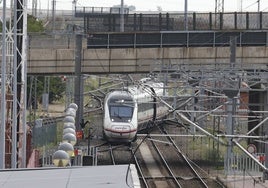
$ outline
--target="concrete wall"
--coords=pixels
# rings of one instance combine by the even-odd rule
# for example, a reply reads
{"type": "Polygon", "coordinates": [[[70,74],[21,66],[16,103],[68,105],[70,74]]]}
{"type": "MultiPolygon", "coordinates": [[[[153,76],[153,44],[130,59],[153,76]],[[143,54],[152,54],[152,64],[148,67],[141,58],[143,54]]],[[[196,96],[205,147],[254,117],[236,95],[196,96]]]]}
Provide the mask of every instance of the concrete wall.
{"type": "MultiPolygon", "coordinates": [[[[161,67],[165,66],[171,69],[177,69],[181,67],[193,69],[200,69],[200,67],[210,67],[213,65],[228,66],[230,61],[230,47],[194,47],[152,48],[137,48],[115,49],[87,49],[83,46],[82,57],[82,72],[86,74],[121,73],[140,73],[154,71],[160,71],[161,67]]],[[[50,48],[46,49],[42,49],[30,48],[28,56],[28,74],[74,74],[74,48],[68,49],[54,49],[50,48]]],[[[267,69],[268,61],[268,47],[261,46],[259,47],[237,47],[236,52],[236,63],[244,69],[267,69]]]]}

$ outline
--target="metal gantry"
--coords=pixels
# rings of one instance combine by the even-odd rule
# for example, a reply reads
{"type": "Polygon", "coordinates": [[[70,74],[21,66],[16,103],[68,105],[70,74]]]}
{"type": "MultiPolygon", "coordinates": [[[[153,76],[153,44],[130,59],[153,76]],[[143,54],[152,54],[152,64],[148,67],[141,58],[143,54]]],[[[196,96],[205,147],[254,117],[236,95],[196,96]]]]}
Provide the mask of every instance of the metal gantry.
{"type": "Polygon", "coordinates": [[[215,12],[218,13],[220,12],[221,13],[225,12],[224,11],[224,0],[215,0],[215,12]]]}
{"type": "Polygon", "coordinates": [[[32,14],[35,18],[37,15],[37,0],[32,0],[32,14]]]}
{"type": "MultiPolygon", "coordinates": [[[[236,145],[250,159],[258,164],[259,168],[263,170],[264,174],[267,174],[267,165],[265,166],[260,162],[243,147],[241,141],[247,144],[258,141],[251,139],[252,134],[257,128],[260,129],[259,134],[259,141],[267,137],[268,131],[266,127],[267,123],[268,110],[267,95],[268,83],[267,68],[254,69],[248,70],[244,68],[241,63],[236,62],[236,53],[235,48],[236,44],[232,36],[230,39],[230,63],[221,63],[217,62],[205,65],[188,63],[178,64],[170,60],[156,63],[158,66],[152,67],[152,72],[157,72],[158,75],[163,74],[163,79],[165,83],[169,82],[170,87],[176,88],[173,98],[177,98],[172,106],[176,106],[176,110],[178,121],[182,124],[189,125],[192,134],[196,134],[197,129],[220,144],[220,137],[226,138],[225,145],[227,150],[224,163],[225,173],[230,175],[234,173],[236,164],[233,148],[236,145]],[[259,102],[262,101],[260,105],[256,107],[255,101],[250,101],[250,96],[256,92],[259,92],[259,102]],[[216,130],[216,126],[221,127],[218,131],[223,131],[225,134],[218,136],[213,132],[212,134],[207,131],[206,128],[216,130]],[[247,125],[251,118],[254,118],[256,122],[261,122],[253,128],[247,125]],[[185,99],[180,101],[180,97],[185,99]],[[246,138],[248,140],[241,140],[246,138]]],[[[264,151],[266,156],[268,155],[267,145],[265,148],[260,148],[260,151],[264,151]]],[[[264,162],[268,165],[268,160],[264,162]]]]}
{"type": "Polygon", "coordinates": [[[2,33],[1,50],[2,54],[1,71],[1,110],[0,151],[0,169],[11,168],[22,168],[26,167],[26,133],[27,129],[26,124],[26,88],[27,82],[26,78],[27,72],[26,68],[27,50],[27,0],[13,0],[10,7],[7,6],[6,0],[3,0],[2,4],[3,6],[1,20],[3,28],[2,33]]]}

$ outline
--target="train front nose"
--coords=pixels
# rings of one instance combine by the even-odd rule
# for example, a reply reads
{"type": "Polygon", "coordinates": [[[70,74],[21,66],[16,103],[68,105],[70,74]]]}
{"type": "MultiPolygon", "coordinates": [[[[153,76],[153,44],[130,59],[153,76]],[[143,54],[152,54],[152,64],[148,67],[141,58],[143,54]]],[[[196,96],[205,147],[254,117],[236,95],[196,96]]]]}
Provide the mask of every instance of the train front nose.
{"type": "Polygon", "coordinates": [[[112,135],[110,136],[117,138],[127,139],[130,138],[131,128],[129,125],[112,125],[112,135]]]}

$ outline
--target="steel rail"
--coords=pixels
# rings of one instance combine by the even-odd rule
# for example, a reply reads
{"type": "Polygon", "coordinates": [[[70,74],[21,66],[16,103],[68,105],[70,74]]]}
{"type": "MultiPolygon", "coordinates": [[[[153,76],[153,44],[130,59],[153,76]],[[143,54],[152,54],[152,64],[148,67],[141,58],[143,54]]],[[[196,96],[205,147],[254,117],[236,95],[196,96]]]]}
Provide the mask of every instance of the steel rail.
{"type": "MultiPolygon", "coordinates": [[[[169,140],[178,152],[176,153],[178,154],[184,159],[193,172],[198,178],[204,187],[208,188],[208,186],[201,176],[198,173],[191,164],[185,155],[184,155],[176,144],[174,140],[168,135],[167,136],[168,140],[169,140]]],[[[161,129],[159,128],[161,132],[164,132],[162,133],[167,134],[167,131],[162,128],[161,129]]]]}
{"type": "Polygon", "coordinates": [[[146,188],[149,188],[149,185],[148,185],[145,177],[142,171],[141,166],[140,166],[134,151],[132,150],[134,149],[130,149],[130,150],[132,154],[132,158],[134,159],[135,163],[137,169],[139,174],[140,174],[141,177],[138,178],[140,179],[143,181],[143,185],[144,184],[146,188]]]}
{"type": "Polygon", "coordinates": [[[164,157],[161,153],[159,149],[155,143],[155,142],[154,140],[150,140],[156,150],[158,154],[162,160],[162,161],[165,165],[168,170],[169,174],[171,175],[174,180],[174,181],[179,188],[182,188],[182,186],[178,181],[176,177],[172,171],[164,157]]]}
{"type": "Polygon", "coordinates": [[[113,165],[117,164],[115,162],[114,154],[113,153],[113,149],[112,145],[109,145],[109,151],[112,163],[113,165]]]}

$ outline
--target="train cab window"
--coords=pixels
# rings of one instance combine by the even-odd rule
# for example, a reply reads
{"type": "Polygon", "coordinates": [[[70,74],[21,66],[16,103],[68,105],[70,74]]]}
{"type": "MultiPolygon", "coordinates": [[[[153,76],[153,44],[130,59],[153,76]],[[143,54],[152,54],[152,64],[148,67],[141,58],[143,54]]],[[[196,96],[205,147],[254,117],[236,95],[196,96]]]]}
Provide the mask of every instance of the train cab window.
{"type": "Polygon", "coordinates": [[[115,97],[116,98],[111,98],[108,103],[109,107],[109,111],[110,117],[112,121],[121,122],[126,122],[132,119],[132,117],[134,109],[134,102],[131,98],[127,97],[122,98],[124,97],[119,98],[115,97]]]}
{"type": "Polygon", "coordinates": [[[133,107],[121,106],[110,106],[110,117],[113,121],[120,122],[126,122],[130,120],[131,120],[133,112],[133,107]]]}
{"type": "Polygon", "coordinates": [[[111,117],[131,118],[132,117],[133,109],[132,107],[116,106],[111,106],[110,111],[111,117]]]}

